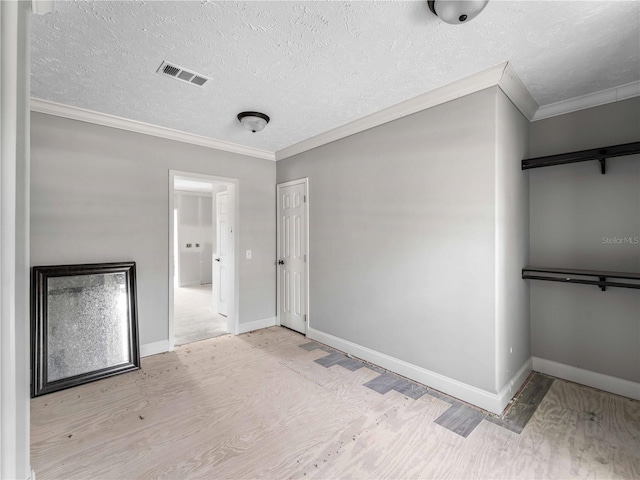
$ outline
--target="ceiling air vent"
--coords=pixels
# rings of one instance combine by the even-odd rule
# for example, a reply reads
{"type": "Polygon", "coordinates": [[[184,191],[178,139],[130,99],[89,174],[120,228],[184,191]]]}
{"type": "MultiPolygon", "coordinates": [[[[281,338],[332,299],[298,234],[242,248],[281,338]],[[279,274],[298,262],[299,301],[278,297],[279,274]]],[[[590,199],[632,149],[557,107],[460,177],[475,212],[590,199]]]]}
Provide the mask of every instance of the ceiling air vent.
{"type": "Polygon", "coordinates": [[[171,77],[175,79],[201,87],[203,87],[210,79],[204,76],[175,65],[163,61],[159,68],[157,69],[157,73],[171,77]]]}

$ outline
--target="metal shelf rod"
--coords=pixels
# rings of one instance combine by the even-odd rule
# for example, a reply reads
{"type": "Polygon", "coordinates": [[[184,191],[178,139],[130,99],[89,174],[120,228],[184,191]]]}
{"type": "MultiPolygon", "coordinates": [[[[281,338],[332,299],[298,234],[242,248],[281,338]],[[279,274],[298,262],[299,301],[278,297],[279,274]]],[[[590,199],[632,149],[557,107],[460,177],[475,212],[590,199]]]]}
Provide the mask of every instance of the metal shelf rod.
{"type": "Polygon", "coordinates": [[[633,283],[634,280],[640,282],[640,274],[624,272],[617,272],[586,270],[564,269],[533,267],[526,267],[522,269],[522,279],[540,280],[567,283],[573,283],[598,286],[604,292],[609,287],[640,289],[640,283],[633,283]],[[610,279],[630,280],[633,282],[617,281],[611,281],[610,279]],[[595,279],[575,278],[575,276],[582,277],[595,277],[595,279]],[[552,275],[566,275],[564,276],[550,276],[552,275]],[[546,273],[551,275],[543,275],[546,273]]]}
{"type": "Polygon", "coordinates": [[[595,160],[599,161],[602,175],[606,172],[606,159],[622,156],[632,155],[640,153],[640,142],[634,142],[630,143],[575,152],[546,156],[522,160],[521,170],[574,163],[595,160]]]}

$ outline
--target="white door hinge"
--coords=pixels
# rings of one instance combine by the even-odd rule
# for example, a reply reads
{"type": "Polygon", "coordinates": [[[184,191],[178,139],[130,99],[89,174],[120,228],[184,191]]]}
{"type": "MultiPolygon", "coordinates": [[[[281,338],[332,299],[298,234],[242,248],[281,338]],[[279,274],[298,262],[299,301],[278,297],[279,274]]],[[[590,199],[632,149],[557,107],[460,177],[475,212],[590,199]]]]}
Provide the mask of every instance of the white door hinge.
{"type": "Polygon", "coordinates": [[[306,324],[307,320],[307,316],[308,315],[304,314],[304,321],[306,324]]]}
{"type": "Polygon", "coordinates": [[[306,195],[303,195],[303,203],[306,203],[306,195]]]}

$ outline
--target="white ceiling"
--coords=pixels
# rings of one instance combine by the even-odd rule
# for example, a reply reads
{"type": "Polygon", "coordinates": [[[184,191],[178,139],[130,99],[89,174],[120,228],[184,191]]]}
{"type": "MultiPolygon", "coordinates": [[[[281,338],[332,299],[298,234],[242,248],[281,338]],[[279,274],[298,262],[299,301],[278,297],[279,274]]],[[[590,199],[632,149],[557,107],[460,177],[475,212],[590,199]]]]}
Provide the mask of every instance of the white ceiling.
{"type": "Polygon", "coordinates": [[[485,11],[468,25],[444,24],[428,10],[427,1],[391,2],[354,1],[214,2],[210,1],[84,2],[57,0],[54,15],[32,16],[32,97],[48,100],[260,149],[276,151],[508,60],[540,106],[640,80],[640,1],[490,1],[485,11]],[[163,59],[213,79],[202,89],[155,73],[163,59]],[[272,123],[256,135],[241,128],[236,119],[237,112],[254,109],[270,115],[272,123]]]}

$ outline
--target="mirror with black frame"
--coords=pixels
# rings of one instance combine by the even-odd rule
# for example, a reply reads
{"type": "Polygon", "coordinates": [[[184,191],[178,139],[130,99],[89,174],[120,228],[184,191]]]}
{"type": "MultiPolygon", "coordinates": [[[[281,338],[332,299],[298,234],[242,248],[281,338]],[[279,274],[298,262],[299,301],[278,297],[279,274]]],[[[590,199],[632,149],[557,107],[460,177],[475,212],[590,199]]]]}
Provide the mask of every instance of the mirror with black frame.
{"type": "Polygon", "coordinates": [[[118,374],[138,369],[140,365],[137,322],[135,262],[33,267],[32,290],[32,397],[38,396],[118,374]]]}

